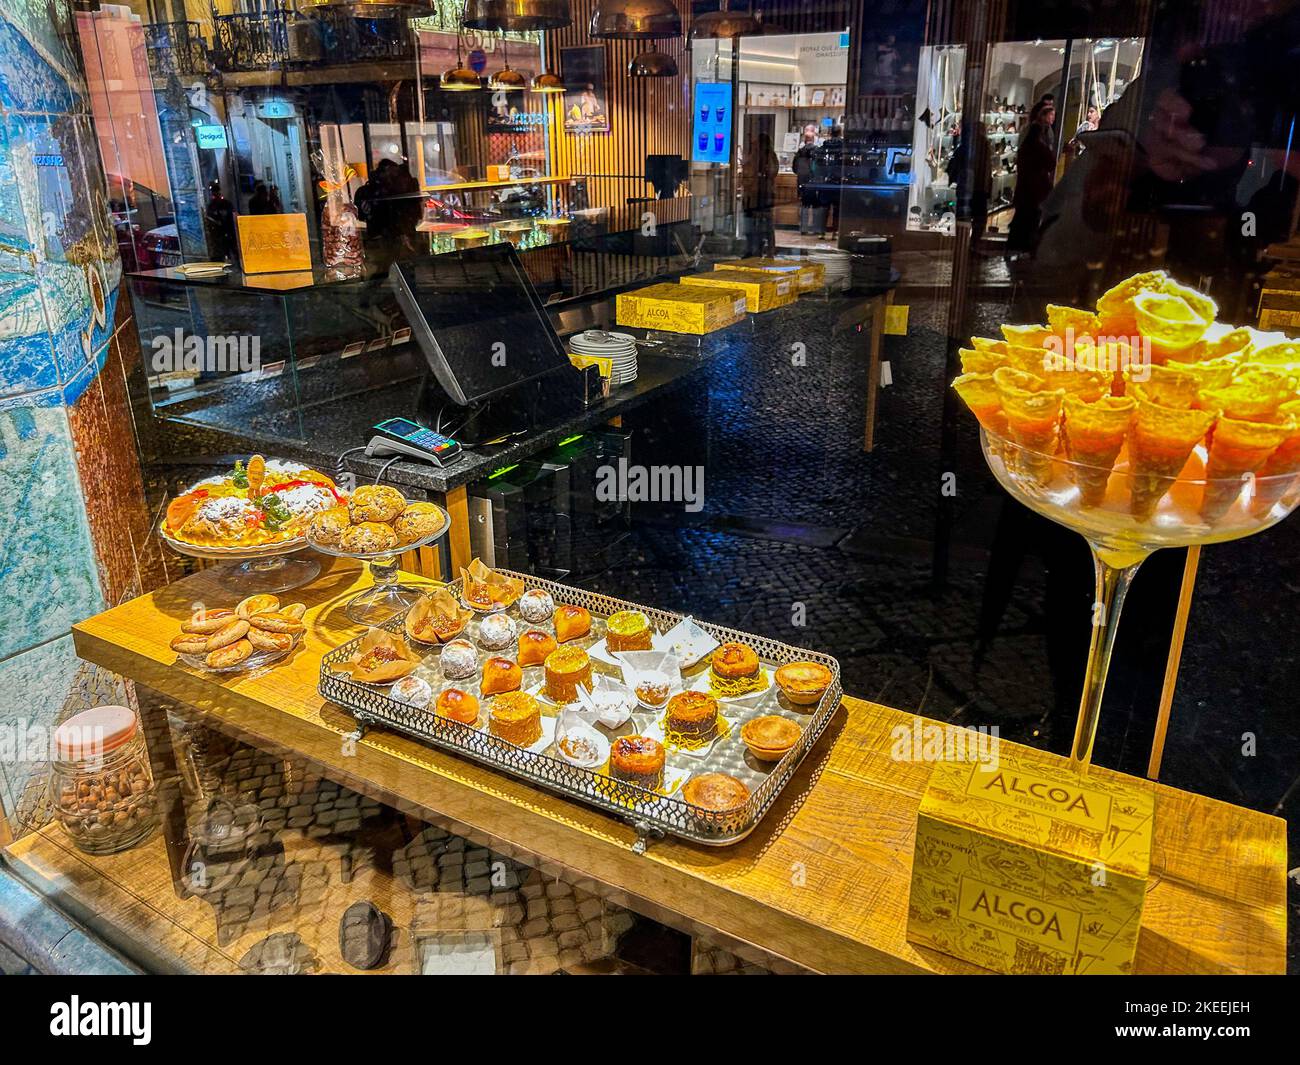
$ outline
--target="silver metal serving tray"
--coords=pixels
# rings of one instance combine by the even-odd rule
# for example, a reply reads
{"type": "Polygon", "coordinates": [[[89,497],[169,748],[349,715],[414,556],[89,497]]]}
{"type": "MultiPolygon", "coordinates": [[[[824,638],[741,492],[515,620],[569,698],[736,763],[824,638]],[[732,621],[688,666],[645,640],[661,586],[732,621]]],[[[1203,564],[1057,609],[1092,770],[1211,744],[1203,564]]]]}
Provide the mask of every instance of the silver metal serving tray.
{"type": "MultiPolygon", "coordinates": [[[[718,700],[731,729],[702,756],[668,747],[667,771],[684,781],[683,773],[725,772],[743,781],[752,793],[744,806],[722,814],[690,805],[675,794],[658,794],[552,757],[553,746],[540,753],[515,746],[481,729],[435,715],[432,708],[440,691],[458,686],[478,695],[479,676],[456,682],[444,678],[439,665],[439,648],[406,640],[424,659],[413,675],[426,679],[434,691],[428,708],[416,708],[391,699],[388,686],[361,683],[330,667],[354,655],[360,636],[323,656],[319,687],[320,694],[352,713],[363,732],[367,726],[386,727],[508,773],[554,793],[592,805],[631,823],[639,832],[637,850],[644,850],[649,840],[669,834],[697,844],[720,846],[736,843],[755,829],[828,723],[841,699],[840,665],[833,657],[705,622],[696,622],[720,642],[741,641],[753,647],[767,671],[791,661],[814,661],[829,667],[833,682],[815,706],[791,705],[772,681],[761,695],[718,700]],[[740,740],[740,728],[747,719],[771,713],[796,721],[802,729],[800,740],[778,763],[758,761],[740,740]]],[[[621,610],[641,610],[658,633],[670,630],[683,616],[517,573],[499,571],[524,581],[526,588],[549,591],[556,603],[583,606],[594,616],[591,636],[572,643],[587,649],[604,638],[604,619],[621,610]]],[[[602,729],[608,737],[641,733],[663,714],[637,709],[629,722],[615,730],[602,729]]],[[[516,644],[499,651],[483,651],[477,640],[481,616],[475,617],[462,635],[480,648],[479,665],[492,654],[515,658],[516,644]]],[[[524,668],[523,690],[528,691],[542,681],[541,665],[524,668]]],[[[707,658],[683,675],[685,687],[709,669],[707,658]]],[[[513,605],[508,612],[519,628],[554,629],[522,621],[513,605]]],[[[403,618],[398,616],[383,626],[394,633],[403,633],[403,618]]],[[[544,716],[557,713],[558,708],[541,696],[544,716]]],[[[461,581],[447,586],[459,599],[461,581]]],[[[612,672],[593,657],[596,671],[612,672]]]]}

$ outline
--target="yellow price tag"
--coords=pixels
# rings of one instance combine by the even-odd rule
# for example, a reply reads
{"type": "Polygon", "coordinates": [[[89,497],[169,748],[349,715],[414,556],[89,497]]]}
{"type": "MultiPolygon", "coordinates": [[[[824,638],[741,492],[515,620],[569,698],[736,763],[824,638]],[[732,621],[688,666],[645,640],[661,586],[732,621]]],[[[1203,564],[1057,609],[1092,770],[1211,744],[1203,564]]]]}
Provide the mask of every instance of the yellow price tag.
{"type": "Polygon", "coordinates": [[[908,327],[909,306],[889,304],[886,308],[884,327],[883,332],[887,335],[906,336],[908,327]]]}

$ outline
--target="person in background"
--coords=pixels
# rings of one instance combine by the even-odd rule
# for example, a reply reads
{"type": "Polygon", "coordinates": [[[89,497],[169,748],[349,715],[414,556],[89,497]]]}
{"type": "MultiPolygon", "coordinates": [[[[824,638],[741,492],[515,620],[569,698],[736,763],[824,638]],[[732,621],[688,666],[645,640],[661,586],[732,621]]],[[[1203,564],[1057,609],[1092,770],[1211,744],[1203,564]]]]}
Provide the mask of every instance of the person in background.
{"type": "Polygon", "coordinates": [[[1045,97],[1031,112],[1029,123],[1021,137],[1016,159],[1017,165],[1016,184],[1012,202],[1014,215],[1008,230],[1007,252],[1032,253],[1036,245],[1042,206],[1054,186],[1056,161],[1054,122],[1056,115],[1055,106],[1050,97],[1045,97]]]}
{"type": "Polygon", "coordinates": [[[992,184],[991,147],[984,123],[978,122],[974,125],[973,152],[969,148],[967,138],[959,141],[948,161],[947,170],[949,181],[956,189],[956,217],[971,220],[973,240],[978,241],[983,235],[987,224],[992,184]]]}
{"type": "Polygon", "coordinates": [[[248,213],[255,215],[272,214],[270,192],[266,184],[260,180],[255,182],[254,188],[249,201],[248,213]]]}
{"type": "Polygon", "coordinates": [[[210,258],[217,261],[233,260],[235,246],[235,214],[233,204],[223,195],[219,182],[215,180],[209,184],[209,196],[204,213],[204,220],[210,258]]]}
{"type": "Polygon", "coordinates": [[[838,206],[841,193],[839,187],[842,180],[844,146],[842,126],[831,126],[830,134],[818,148],[814,161],[814,179],[821,188],[819,192],[819,204],[826,209],[825,230],[819,235],[825,237],[835,232],[838,219],[838,206]]]}
{"type": "Polygon", "coordinates": [[[813,162],[816,146],[816,127],[810,124],[804,127],[800,146],[796,152],[792,164],[792,169],[795,175],[800,208],[800,219],[799,232],[804,235],[813,231],[815,213],[819,203],[816,192],[812,185],[814,167],[813,162]]]}
{"type": "Polygon", "coordinates": [[[1097,129],[1100,121],[1100,113],[1099,108],[1095,105],[1089,105],[1086,111],[1086,118],[1076,127],[1076,134],[1094,131],[1097,129]]]}

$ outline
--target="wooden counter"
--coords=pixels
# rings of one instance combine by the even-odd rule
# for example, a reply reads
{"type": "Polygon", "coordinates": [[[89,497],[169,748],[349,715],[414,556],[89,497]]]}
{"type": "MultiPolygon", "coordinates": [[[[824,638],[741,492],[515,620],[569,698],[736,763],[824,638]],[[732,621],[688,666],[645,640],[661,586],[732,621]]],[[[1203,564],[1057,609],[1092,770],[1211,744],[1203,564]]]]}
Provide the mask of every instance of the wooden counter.
{"type": "MultiPolygon", "coordinates": [[[[316,694],[320,655],[358,632],[341,614],[340,604],[367,580],[352,564],[339,559],[312,587],[289,594],[309,604],[305,642],[290,660],[256,677],[220,679],[178,666],[167,644],[194,603],[222,604],[228,599],[208,570],[89,619],[73,629],[79,655],[191,706],[206,723],[260,746],[304,754],[340,783],[405,810],[436,812],[510,848],[599,883],[628,905],[685,929],[708,928],[808,967],[829,972],[974,972],[978,969],[905,941],[915,815],[930,767],[891,759],[891,730],[914,720],[900,711],[847,697],[824,735],[758,829],[738,845],[713,850],[668,840],[653,843],[645,854],[634,853],[632,828],[596,811],[394,734],[371,730],[354,748],[343,739],[356,728],[351,716],[316,694]]],[[[1148,973],[1283,973],[1285,966],[1285,823],[1280,819],[1152,783],[1156,796],[1156,835],[1136,969],[1148,973]]]]}

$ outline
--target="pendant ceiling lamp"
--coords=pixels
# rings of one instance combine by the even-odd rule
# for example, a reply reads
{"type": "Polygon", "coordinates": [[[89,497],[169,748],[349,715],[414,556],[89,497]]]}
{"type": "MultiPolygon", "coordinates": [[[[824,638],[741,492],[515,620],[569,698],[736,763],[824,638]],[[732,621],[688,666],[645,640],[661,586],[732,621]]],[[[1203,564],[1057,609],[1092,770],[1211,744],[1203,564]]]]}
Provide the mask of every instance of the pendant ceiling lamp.
{"type": "Polygon", "coordinates": [[[529,91],[535,93],[543,93],[552,94],[565,92],[565,86],[563,80],[557,75],[548,71],[543,71],[532,78],[529,91]]]}
{"type": "Polygon", "coordinates": [[[676,77],[679,72],[678,65],[673,57],[662,52],[656,50],[638,54],[631,61],[629,65],[629,74],[638,77],[676,77]]]}
{"type": "Polygon", "coordinates": [[[727,6],[728,0],[720,0],[721,6],[718,11],[709,12],[694,18],[691,25],[689,35],[691,39],[734,39],[740,37],[763,34],[763,27],[759,20],[749,11],[737,12],[730,11],[727,6]]]}
{"type": "Polygon", "coordinates": [[[466,0],[462,20],[464,26],[471,29],[506,31],[529,31],[564,28],[570,25],[572,21],[568,0],[466,0]]]}
{"type": "Polygon", "coordinates": [[[674,38],[682,36],[682,23],[681,16],[673,0],[601,0],[590,19],[589,34],[592,38],[605,39],[649,40],[674,38]]]}
{"type": "Polygon", "coordinates": [[[503,37],[503,69],[491,75],[486,86],[489,91],[521,91],[527,87],[528,83],[526,78],[520,73],[510,68],[508,58],[508,47],[503,37]]]}
{"type": "Polygon", "coordinates": [[[462,92],[475,91],[482,87],[482,82],[478,74],[465,66],[462,56],[460,38],[458,33],[457,40],[457,66],[443,73],[439,79],[440,88],[445,91],[454,92],[462,92]]]}

